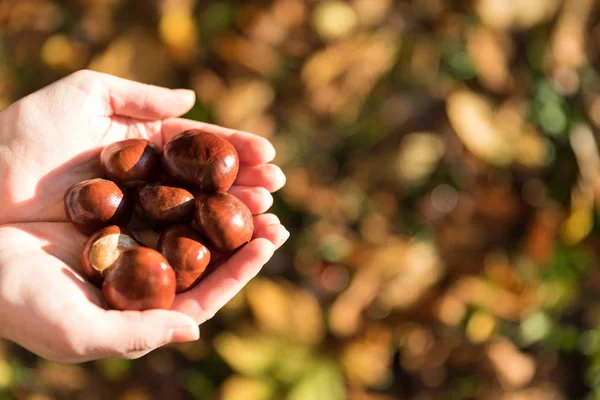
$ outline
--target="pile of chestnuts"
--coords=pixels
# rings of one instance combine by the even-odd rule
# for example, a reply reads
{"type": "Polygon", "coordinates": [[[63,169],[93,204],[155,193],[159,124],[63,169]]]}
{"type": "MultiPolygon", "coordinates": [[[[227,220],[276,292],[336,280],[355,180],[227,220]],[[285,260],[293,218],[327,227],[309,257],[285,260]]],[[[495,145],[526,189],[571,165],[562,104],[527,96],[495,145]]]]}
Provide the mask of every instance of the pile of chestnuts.
{"type": "Polygon", "coordinates": [[[100,158],[104,177],[87,180],[72,185],[63,196],[66,216],[77,229],[88,236],[81,255],[81,269],[87,280],[102,288],[103,296],[110,307],[121,310],[169,309],[177,294],[189,290],[205,275],[211,261],[233,253],[251,240],[254,228],[252,214],[243,202],[227,192],[236,179],[239,167],[239,158],[236,150],[228,141],[213,134],[197,130],[188,130],[178,134],[166,143],[162,151],[150,141],[141,139],[130,139],[110,144],[101,151],[100,158]]]}

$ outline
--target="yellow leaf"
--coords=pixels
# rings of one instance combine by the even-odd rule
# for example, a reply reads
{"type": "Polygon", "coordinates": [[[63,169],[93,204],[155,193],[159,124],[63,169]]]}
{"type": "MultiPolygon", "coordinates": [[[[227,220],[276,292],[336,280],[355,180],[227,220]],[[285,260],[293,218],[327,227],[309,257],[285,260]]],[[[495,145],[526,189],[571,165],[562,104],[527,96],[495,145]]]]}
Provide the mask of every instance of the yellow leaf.
{"type": "Polygon", "coordinates": [[[356,27],[358,20],[355,10],[346,2],[338,1],[328,1],[320,4],[316,9],[313,16],[313,24],[318,34],[326,40],[331,40],[345,36],[352,32],[356,27]]]}
{"type": "Polygon", "coordinates": [[[5,388],[10,386],[13,378],[12,370],[9,364],[4,360],[0,360],[0,388],[5,388]]]}
{"type": "Polygon", "coordinates": [[[235,375],[228,378],[223,384],[221,388],[221,400],[237,400],[241,399],[248,400],[270,400],[274,394],[275,390],[273,383],[266,380],[262,380],[235,375]]]}
{"type": "Polygon", "coordinates": [[[254,315],[261,327],[274,333],[285,334],[302,343],[320,343],[324,334],[323,317],[320,305],[315,297],[310,292],[298,289],[290,284],[259,278],[249,284],[247,290],[248,303],[254,315]]]}
{"type": "Polygon", "coordinates": [[[572,245],[579,243],[582,240],[586,238],[593,228],[593,213],[591,208],[580,208],[575,210],[574,210],[564,223],[562,229],[561,233],[566,243],[572,245]]]}
{"type": "Polygon", "coordinates": [[[484,342],[489,339],[495,329],[496,325],[496,321],[494,317],[487,313],[481,311],[477,311],[470,318],[466,328],[466,333],[468,338],[474,343],[480,343],[484,342]]]}

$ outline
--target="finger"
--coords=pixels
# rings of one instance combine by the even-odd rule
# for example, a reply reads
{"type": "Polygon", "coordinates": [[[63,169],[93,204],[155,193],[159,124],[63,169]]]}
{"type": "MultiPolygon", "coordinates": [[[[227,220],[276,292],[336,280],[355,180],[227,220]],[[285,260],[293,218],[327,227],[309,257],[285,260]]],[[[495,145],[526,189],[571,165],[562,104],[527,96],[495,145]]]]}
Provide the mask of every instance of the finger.
{"type": "Polygon", "coordinates": [[[266,226],[260,227],[259,229],[255,229],[254,238],[264,238],[268,240],[274,244],[278,248],[286,242],[290,235],[288,231],[284,229],[282,225],[278,223],[274,223],[266,226]]]}
{"type": "Polygon", "coordinates": [[[281,247],[287,240],[290,236],[290,233],[284,226],[277,222],[268,225],[258,226],[258,230],[256,228],[253,236],[254,239],[266,239],[270,241],[277,248],[281,247]]]}
{"type": "Polygon", "coordinates": [[[231,142],[238,152],[241,164],[250,165],[257,165],[267,163],[273,160],[275,156],[275,150],[272,144],[265,138],[249,133],[226,128],[206,123],[180,118],[173,118],[163,122],[162,130],[163,142],[165,143],[174,136],[182,131],[190,129],[197,129],[217,135],[231,142]]]}
{"type": "Polygon", "coordinates": [[[192,90],[182,89],[171,89],[128,80],[107,74],[82,70],[79,75],[84,79],[98,79],[106,89],[107,101],[114,115],[126,116],[135,118],[153,120],[164,119],[183,115],[192,108],[195,102],[195,94],[192,90]]]}
{"type": "Polygon", "coordinates": [[[191,290],[180,295],[176,298],[173,309],[184,313],[192,318],[199,324],[204,322],[211,318],[249,282],[260,270],[272,256],[276,248],[270,240],[263,238],[253,240],[236,253],[226,262],[222,266],[191,290]]]}
{"type": "MultiPolygon", "coordinates": [[[[285,229],[273,229],[272,225],[280,225],[279,218],[273,214],[261,214],[254,216],[253,220],[254,228],[252,239],[265,238],[272,242],[277,247],[284,243],[289,234],[285,229]]],[[[213,253],[211,255],[211,261],[207,269],[202,278],[203,280],[227,261],[232,255],[213,253]]]]}
{"type": "Polygon", "coordinates": [[[193,341],[199,339],[199,328],[194,320],[182,313],[165,310],[131,311],[124,311],[108,310],[103,312],[87,333],[89,342],[97,346],[92,353],[96,353],[97,357],[137,358],[157,348],[169,343],[193,341]]]}
{"type": "MultiPolygon", "coordinates": [[[[269,214],[265,214],[257,215],[254,217],[254,231],[256,232],[266,226],[274,224],[279,224],[280,222],[279,218],[275,215],[270,213],[269,214]]],[[[260,236],[256,236],[255,234],[255,237],[262,237],[260,236]]]]}
{"type": "Polygon", "coordinates": [[[239,198],[249,209],[252,214],[260,214],[265,212],[273,205],[273,197],[265,188],[257,187],[234,186],[228,191],[233,195],[239,198]]]}
{"type": "Polygon", "coordinates": [[[246,167],[240,169],[235,182],[236,185],[247,186],[258,186],[263,187],[272,193],[277,191],[285,185],[286,177],[282,170],[277,166],[273,164],[263,164],[258,166],[246,167]]]}

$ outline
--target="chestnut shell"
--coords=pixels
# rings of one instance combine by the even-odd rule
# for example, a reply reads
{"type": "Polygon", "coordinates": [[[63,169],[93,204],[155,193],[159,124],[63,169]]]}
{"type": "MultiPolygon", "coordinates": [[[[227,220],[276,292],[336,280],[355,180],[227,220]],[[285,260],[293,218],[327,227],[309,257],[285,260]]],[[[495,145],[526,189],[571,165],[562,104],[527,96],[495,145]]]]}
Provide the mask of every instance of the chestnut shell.
{"type": "Polygon", "coordinates": [[[131,218],[133,208],[131,200],[126,190],[120,187],[114,182],[98,178],[76,183],[67,189],[64,196],[64,207],[67,218],[71,221],[76,228],[85,234],[90,234],[110,225],[126,226],[131,218]]]}
{"type": "Polygon", "coordinates": [[[207,247],[202,243],[203,239],[199,234],[189,227],[185,225],[175,225],[163,231],[158,241],[157,250],[160,251],[170,264],[175,272],[177,284],[176,291],[178,293],[188,290],[194,285],[206,269],[211,259],[211,254],[207,247]]]}
{"type": "Polygon", "coordinates": [[[122,252],[139,245],[128,231],[120,227],[114,225],[102,229],[92,234],[85,243],[82,252],[80,261],[83,274],[95,285],[100,286],[104,278],[108,271],[114,264],[122,252]]]}
{"type": "Polygon", "coordinates": [[[138,242],[144,247],[155,249],[157,248],[157,244],[161,234],[161,232],[153,229],[146,228],[142,229],[131,230],[131,233],[134,239],[138,242]]]}
{"type": "Polygon", "coordinates": [[[188,223],[193,220],[195,205],[194,197],[191,193],[184,189],[176,187],[160,185],[146,185],[136,192],[135,210],[138,216],[155,227],[167,226],[180,223],[188,223]]]}
{"type": "Polygon", "coordinates": [[[239,159],[237,151],[231,143],[211,133],[195,130],[188,130],[175,135],[164,147],[162,161],[165,172],[179,183],[190,185],[203,191],[208,192],[227,191],[235,181],[239,168],[239,159]]]}
{"type": "Polygon", "coordinates": [[[113,143],[107,146],[102,150],[100,158],[102,167],[107,178],[118,183],[129,183],[145,181],[150,182],[158,180],[161,174],[161,153],[158,147],[153,143],[144,139],[129,139],[113,143]]]}
{"type": "Polygon", "coordinates": [[[136,247],[122,253],[114,265],[109,271],[103,283],[102,290],[106,301],[112,308],[122,310],[170,309],[175,297],[175,288],[176,284],[175,273],[165,258],[157,250],[141,247],[136,247]]]}
{"type": "Polygon", "coordinates": [[[196,208],[195,221],[199,229],[208,240],[213,248],[218,252],[224,254],[230,253],[251,240],[254,228],[252,214],[246,205],[236,197],[228,193],[217,193],[198,199],[196,208]]]}

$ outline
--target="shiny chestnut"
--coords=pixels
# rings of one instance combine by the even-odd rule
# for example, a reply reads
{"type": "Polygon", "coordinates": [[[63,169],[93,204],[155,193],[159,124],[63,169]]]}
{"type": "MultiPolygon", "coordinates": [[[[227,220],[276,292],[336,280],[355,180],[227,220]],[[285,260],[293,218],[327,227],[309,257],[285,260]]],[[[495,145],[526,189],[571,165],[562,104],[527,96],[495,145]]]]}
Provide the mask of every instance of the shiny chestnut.
{"type": "Polygon", "coordinates": [[[105,147],[101,153],[100,158],[104,173],[107,178],[116,182],[126,184],[131,184],[139,182],[152,182],[159,179],[162,170],[161,165],[161,153],[158,147],[154,144],[144,139],[129,139],[113,143],[105,147]]]}
{"type": "Polygon", "coordinates": [[[239,158],[236,150],[231,143],[211,133],[195,130],[188,130],[175,135],[164,147],[162,161],[165,172],[181,184],[186,184],[207,192],[227,191],[236,179],[239,167],[239,158]]]}
{"type": "Polygon", "coordinates": [[[66,192],[64,196],[64,207],[67,218],[71,221],[76,228],[85,234],[90,234],[110,225],[126,226],[131,217],[133,207],[131,200],[127,192],[116,184],[114,182],[98,178],[84,181],[72,185],[66,192]]]}
{"type": "Polygon", "coordinates": [[[155,250],[137,246],[122,253],[106,276],[102,288],[105,300],[113,309],[125,310],[169,309],[174,301],[176,284],[175,273],[165,258],[155,250]]]}
{"type": "Polygon", "coordinates": [[[163,231],[158,241],[157,250],[162,253],[175,271],[176,279],[176,292],[179,293],[190,289],[197,281],[207,267],[210,261],[211,255],[208,249],[202,242],[202,237],[192,229],[185,225],[175,225],[163,231]]]}
{"type": "Polygon", "coordinates": [[[225,254],[230,253],[251,240],[254,228],[252,214],[244,203],[236,197],[228,193],[217,193],[198,199],[196,208],[195,221],[199,229],[209,241],[209,243],[217,252],[225,254]]]}
{"type": "Polygon", "coordinates": [[[91,235],[85,243],[81,256],[81,265],[84,275],[93,283],[97,285],[101,284],[107,272],[113,265],[123,252],[139,245],[129,233],[120,227],[114,225],[102,229],[91,235]]]}
{"type": "Polygon", "coordinates": [[[147,185],[136,191],[135,209],[138,216],[143,220],[156,227],[166,226],[181,223],[188,223],[193,220],[195,205],[194,197],[191,193],[184,189],[176,187],[159,185],[147,185]]]}

